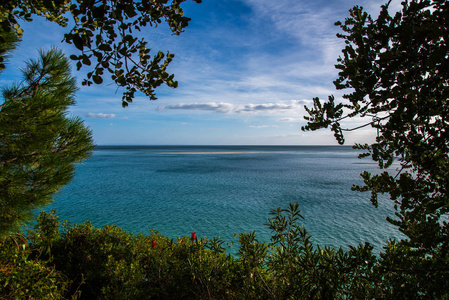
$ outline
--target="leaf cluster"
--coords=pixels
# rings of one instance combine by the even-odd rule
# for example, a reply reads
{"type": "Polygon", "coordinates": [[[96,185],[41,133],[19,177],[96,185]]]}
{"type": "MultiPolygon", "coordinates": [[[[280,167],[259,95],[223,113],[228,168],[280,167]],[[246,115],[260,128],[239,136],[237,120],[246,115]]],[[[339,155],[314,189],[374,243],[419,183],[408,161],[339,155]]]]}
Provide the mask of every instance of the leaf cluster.
{"type": "MultiPolygon", "coordinates": [[[[19,26],[19,20],[32,21],[33,15],[44,16],[49,20],[66,27],[69,22],[68,14],[74,24],[72,30],[64,35],[63,41],[74,45],[81,54],[69,56],[72,60],[76,61],[76,66],[79,71],[83,66],[91,69],[82,83],[83,85],[100,84],[104,81],[105,73],[109,73],[112,80],[120,87],[126,88],[122,98],[122,106],[126,107],[133,99],[137,91],[142,92],[152,100],[156,99],[154,89],[163,84],[175,88],[179,85],[174,79],[174,75],[167,72],[167,67],[174,57],[172,53],[159,51],[153,55],[150,54],[151,49],[146,41],[137,37],[137,33],[146,27],[156,27],[164,21],[169,27],[174,35],[179,35],[188,24],[190,18],[186,17],[180,5],[187,0],[128,1],[124,0],[68,0],[50,1],[42,0],[38,1],[8,0],[0,9],[0,27],[5,31],[14,30],[19,38],[22,34],[22,30],[19,26]]],[[[202,0],[193,0],[200,4],[202,0]]]]}

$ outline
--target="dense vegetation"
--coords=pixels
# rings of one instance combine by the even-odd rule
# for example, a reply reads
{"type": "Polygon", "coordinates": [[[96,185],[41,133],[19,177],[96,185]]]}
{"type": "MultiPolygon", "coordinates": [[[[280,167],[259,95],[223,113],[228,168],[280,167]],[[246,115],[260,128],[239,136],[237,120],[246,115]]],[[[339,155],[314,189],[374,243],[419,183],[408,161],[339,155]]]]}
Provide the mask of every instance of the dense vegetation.
{"type": "MultiPolygon", "coordinates": [[[[414,0],[403,3],[403,9],[391,17],[386,4],[375,21],[359,7],[354,7],[345,23],[338,23],[345,34],[339,35],[347,42],[337,66],[340,72],[335,84],[337,89],[350,89],[338,104],[332,95],[324,104],[317,97],[307,119],[306,131],[331,126],[339,143],[344,143],[344,129],[341,124],[345,119],[356,117],[370,118],[366,125],[377,129],[378,135],[374,144],[354,146],[365,151],[364,157],[370,156],[385,171],[378,175],[363,173],[364,186],[355,186],[354,190],[371,192],[373,205],[377,205],[377,194],[386,192],[395,204],[395,215],[388,218],[406,237],[401,241],[389,241],[380,255],[374,255],[369,244],[350,247],[348,251],[311,245],[309,233],[298,224],[302,217],[297,204],[273,210],[268,225],[273,232],[270,244],[258,242],[255,232],[238,235],[240,246],[236,257],[227,254],[220,239],[199,239],[194,235],[172,240],[153,232],[149,235],[133,235],[116,227],[93,228],[89,222],[77,226],[60,222],[54,213],[40,213],[35,229],[25,235],[2,234],[0,253],[0,298],[7,298],[162,299],[346,299],[449,299],[449,228],[447,220],[449,209],[448,189],[449,179],[448,137],[449,53],[449,2],[442,0],[414,0]],[[396,159],[401,164],[401,170],[387,170],[396,159]]],[[[26,185],[19,184],[0,192],[2,206],[9,208],[7,198],[9,191],[27,191],[26,185]]],[[[40,159],[26,168],[21,165],[12,172],[19,174],[24,170],[32,173],[39,168],[40,159]]],[[[4,134],[0,138],[11,137],[21,140],[21,132],[10,135],[4,134]]],[[[2,171],[5,162],[18,160],[6,160],[2,149],[0,154],[2,171]]],[[[31,100],[27,97],[15,97],[25,104],[31,100]]],[[[2,44],[0,55],[10,49],[2,44]]],[[[10,143],[0,139],[0,146],[5,147],[10,143]]],[[[7,116],[2,106],[0,118],[7,116]]]]}
{"type": "Polygon", "coordinates": [[[0,256],[0,269],[4,275],[0,278],[1,296],[5,298],[23,297],[43,298],[120,299],[288,299],[314,298],[318,299],[347,298],[391,298],[406,292],[398,290],[401,285],[393,276],[382,278],[382,263],[371,252],[372,247],[368,244],[353,248],[346,252],[340,249],[313,247],[309,234],[297,224],[301,217],[297,204],[291,204],[287,209],[273,210],[269,225],[273,232],[272,242],[268,244],[258,242],[254,233],[238,235],[240,246],[237,258],[225,253],[221,240],[198,239],[194,236],[179,238],[175,241],[153,232],[149,235],[133,235],[114,226],[106,226],[101,229],[93,228],[89,222],[79,225],[61,224],[54,214],[41,213],[35,230],[28,233],[28,241],[12,236],[3,240],[0,256]]]}

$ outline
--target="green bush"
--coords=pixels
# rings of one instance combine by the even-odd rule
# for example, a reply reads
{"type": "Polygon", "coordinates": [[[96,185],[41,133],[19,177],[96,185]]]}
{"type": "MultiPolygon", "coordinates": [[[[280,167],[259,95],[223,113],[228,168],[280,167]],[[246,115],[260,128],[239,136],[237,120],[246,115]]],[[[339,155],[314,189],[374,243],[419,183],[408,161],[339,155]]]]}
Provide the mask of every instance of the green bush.
{"type": "Polygon", "coordinates": [[[2,240],[0,250],[0,299],[64,299],[64,295],[68,297],[67,288],[70,282],[66,276],[59,272],[45,260],[35,259],[31,259],[32,251],[23,237],[17,236],[11,236],[2,240]]]}
{"type": "Polygon", "coordinates": [[[88,222],[78,225],[63,224],[59,231],[60,222],[53,211],[52,213],[41,213],[35,230],[29,233],[33,250],[60,272],[72,280],[67,295],[81,291],[81,299],[140,299],[144,298],[167,299],[187,298],[194,299],[224,298],[228,294],[237,295],[233,288],[239,284],[233,277],[238,263],[223,251],[218,240],[179,238],[175,241],[167,238],[154,231],[147,235],[134,235],[115,226],[106,226],[100,229],[94,227],[88,222]]]}
{"type": "Polygon", "coordinates": [[[445,286],[448,272],[445,263],[431,257],[422,257],[401,243],[390,241],[379,257],[372,253],[373,247],[367,243],[346,250],[312,245],[310,234],[297,223],[303,218],[296,203],[284,209],[273,210],[268,224],[273,233],[270,244],[257,241],[255,232],[238,234],[239,249],[236,256],[227,254],[221,240],[191,237],[182,237],[172,240],[152,230],[149,235],[135,235],[113,225],[95,229],[89,222],[72,225],[60,222],[54,211],[40,214],[35,230],[28,232],[28,241],[21,239],[4,239],[0,256],[0,298],[17,298],[55,299],[64,298],[97,299],[374,299],[447,299],[448,295],[445,286]],[[430,270],[436,270],[435,274],[429,274],[430,270]],[[421,269],[419,274],[411,271],[421,269]]]}

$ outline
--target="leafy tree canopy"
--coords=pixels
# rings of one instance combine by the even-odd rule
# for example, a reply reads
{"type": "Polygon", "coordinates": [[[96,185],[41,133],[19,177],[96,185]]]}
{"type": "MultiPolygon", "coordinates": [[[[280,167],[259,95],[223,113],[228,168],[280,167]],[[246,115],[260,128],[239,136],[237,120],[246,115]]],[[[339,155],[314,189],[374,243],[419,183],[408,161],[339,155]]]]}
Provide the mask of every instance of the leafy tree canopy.
{"type": "MultiPolygon", "coordinates": [[[[177,83],[174,79],[174,75],[167,72],[167,67],[174,57],[173,53],[158,51],[155,55],[150,55],[150,49],[145,40],[136,38],[136,32],[147,26],[156,26],[164,21],[168,24],[173,34],[179,35],[188,24],[191,18],[185,17],[180,5],[187,0],[147,0],[139,1],[117,0],[57,0],[53,1],[45,0],[3,0],[0,9],[0,30],[5,31],[13,30],[20,39],[23,32],[19,24],[21,20],[32,21],[34,16],[41,16],[64,27],[68,25],[70,17],[73,21],[74,27],[62,37],[65,42],[72,44],[80,51],[80,55],[71,55],[71,59],[77,61],[76,66],[78,70],[85,66],[90,67],[87,77],[83,80],[82,85],[102,84],[105,72],[109,73],[113,81],[120,87],[126,88],[122,98],[122,106],[126,107],[133,99],[136,91],[142,92],[152,100],[156,99],[155,88],[163,84],[173,88],[177,87],[177,83]]],[[[0,59],[0,69],[6,67],[0,59]]],[[[193,0],[200,4],[201,0],[193,0]]]]}
{"type": "Polygon", "coordinates": [[[449,211],[449,102],[449,2],[444,0],[413,0],[402,2],[403,9],[391,16],[388,11],[390,2],[383,6],[377,20],[373,20],[361,7],[355,6],[344,23],[338,22],[344,33],[339,35],[347,43],[338,61],[339,77],[333,82],[338,90],[348,90],[341,103],[337,103],[332,95],[325,103],[315,97],[313,108],[306,108],[309,114],[307,124],[302,130],[314,130],[330,127],[339,143],[344,144],[344,132],[358,128],[343,128],[341,122],[347,118],[364,117],[371,120],[362,126],[371,126],[377,130],[377,138],[373,144],[355,144],[355,148],[364,150],[362,156],[371,156],[384,171],[376,176],[365,171],[362,175],[365,185],[353,187],[359,191],[370,191],[372,204],[378,205],[377,194],[386,192],[395,204],[395,217],[387,219],[408,237],[399,245],[390,245],[390,257],[387,250],[386,259],[406,273],[432,278],[432,289],[447,287],[449,264],[449,228],[447,220],[449,211]],[[400,165],[396,170],[389,169],[395,161],[400,165]]]}

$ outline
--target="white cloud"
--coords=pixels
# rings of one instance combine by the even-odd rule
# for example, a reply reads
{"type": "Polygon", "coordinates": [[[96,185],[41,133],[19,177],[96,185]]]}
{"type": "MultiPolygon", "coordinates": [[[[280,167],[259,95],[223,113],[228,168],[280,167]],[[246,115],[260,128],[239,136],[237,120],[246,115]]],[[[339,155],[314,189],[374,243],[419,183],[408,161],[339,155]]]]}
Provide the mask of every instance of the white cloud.
{"type": "Polygon", "coordinates": [[[195,110],[212,111],[224,113],[228,113],[233,111],[235,106],[234,104],[230,103],[224,103],[211,102],[207,103],[185,103],[168,105],[159,107],[159,110],[195,110]]]}
{"type": "Polygon", "coordinates": [[[114,114],[98,113],[87,113],[86,116],[87,118],[91,118],[106,119],[112,119],[116,117],[116,115],[114,114]]]}
{"type": "Polygon", "coordinates": [[[269,113],[278,112],[297,111],[302,108],[307,101],[299,100],[292,100],[290,101],[285,101],[276,103],[246,104],[240,104],[225,102],[217,102],[195,103],[186,103],[174,104],[163,106],[159,106],[157,110],[188,110],[207,111],[211,111],[221,113],[257,113],[264,112],[269,113]]]}

